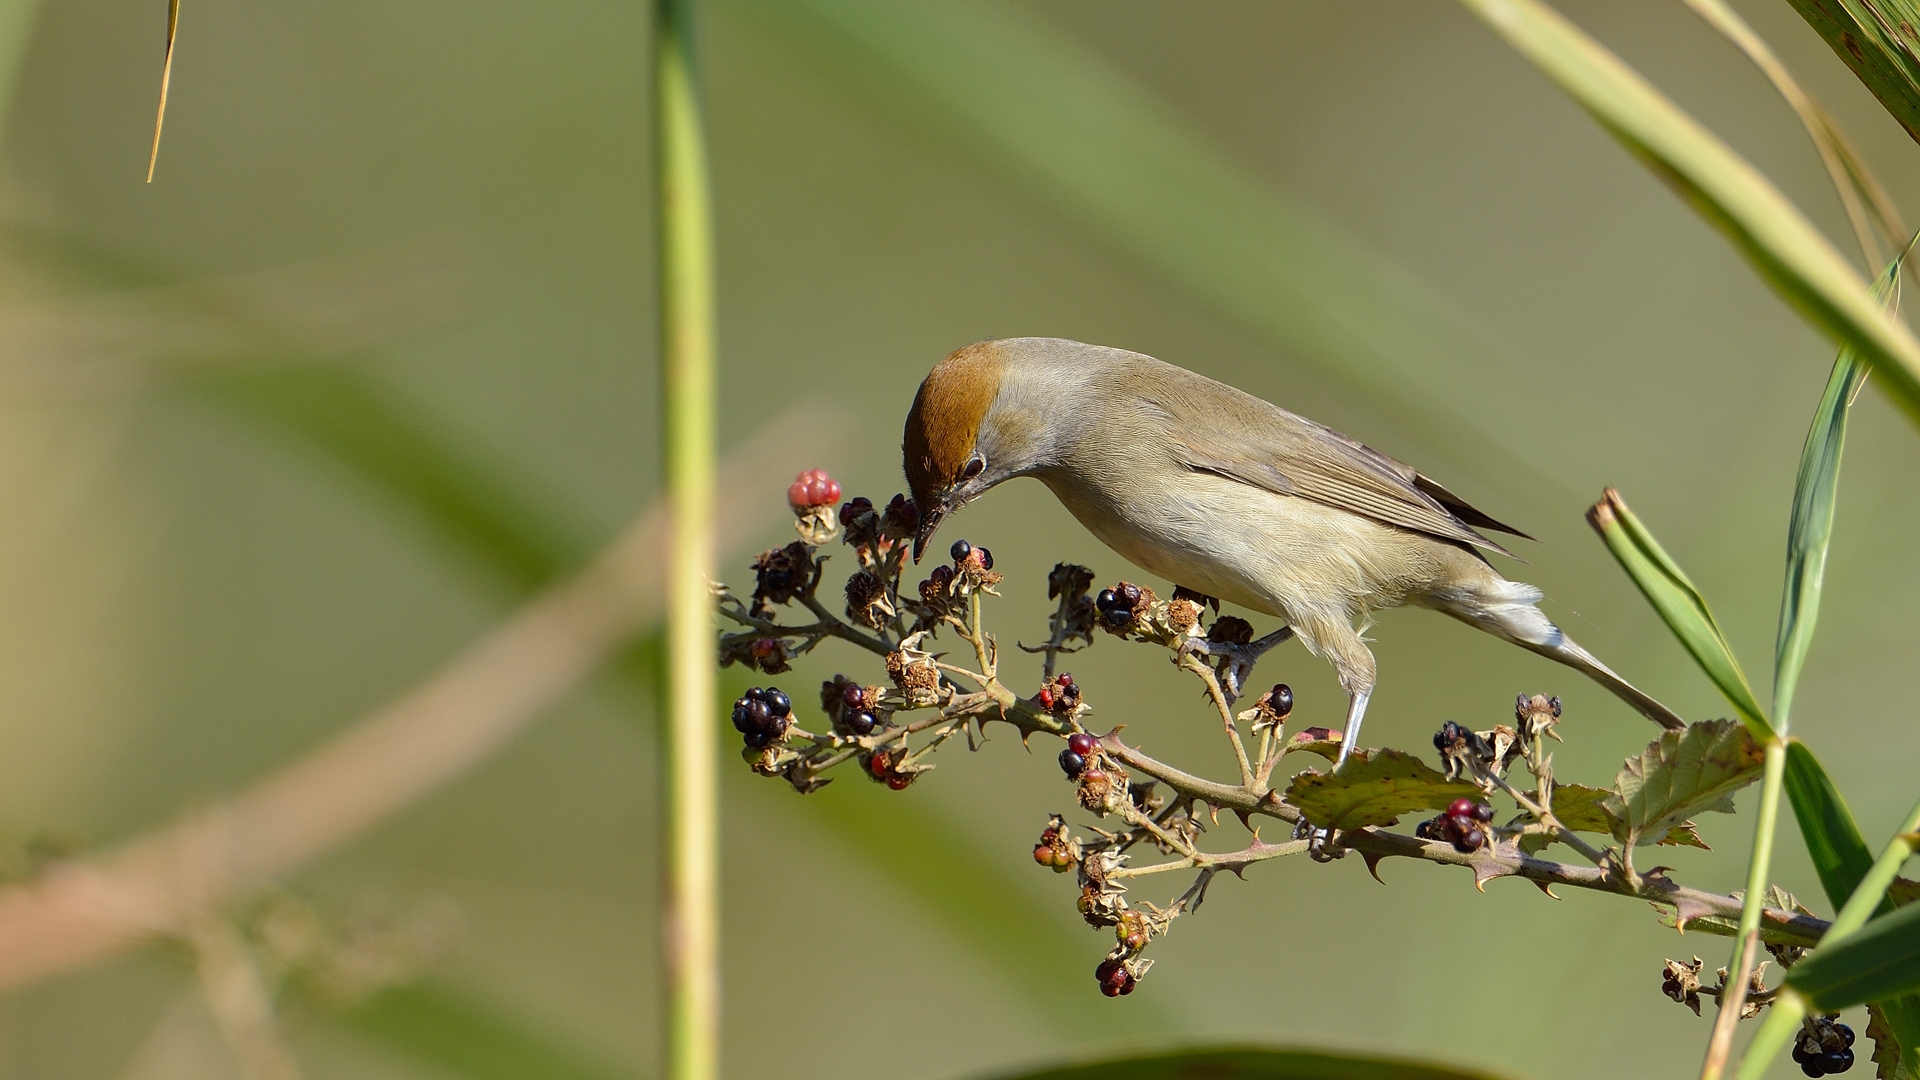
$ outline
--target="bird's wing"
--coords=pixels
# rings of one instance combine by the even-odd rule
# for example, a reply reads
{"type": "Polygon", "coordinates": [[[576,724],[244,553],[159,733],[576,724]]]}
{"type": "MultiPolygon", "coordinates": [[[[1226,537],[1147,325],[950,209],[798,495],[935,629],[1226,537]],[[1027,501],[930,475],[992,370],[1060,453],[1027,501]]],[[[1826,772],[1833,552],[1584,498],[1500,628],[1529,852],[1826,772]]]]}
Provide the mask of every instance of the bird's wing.
{"type": "Polygon", "coordinates": [[[1505,548],[1476,531],[1473,526],[1526,536],[1478,510],[1411,467],[1331,429],[1208,379],[1205,387],[1189,384],[1153,403],[1168,415],[1170,444],[1182,464],[1280,494],[1302,497],[1387,524],[1511,556],[1505,548]],[[1206,422],[1200,418],[1230,416],[1230,422],[1206,422]],[[1232,400],[1220,401],[1218,391],[1225,391],[1232,400]]]}

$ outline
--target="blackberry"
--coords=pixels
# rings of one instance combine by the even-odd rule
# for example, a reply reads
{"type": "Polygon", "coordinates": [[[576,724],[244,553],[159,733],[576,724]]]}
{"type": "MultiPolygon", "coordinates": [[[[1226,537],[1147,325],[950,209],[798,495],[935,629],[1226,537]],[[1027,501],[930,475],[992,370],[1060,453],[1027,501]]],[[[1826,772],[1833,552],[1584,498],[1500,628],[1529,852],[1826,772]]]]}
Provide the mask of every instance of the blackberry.
{"type": "Polygon", "coordinates": [[[1854,1052],[1849,1048],[1844,1048],[1839,1050],[1827,1052],[1823,1057],[1822,1066],[1829,1075],[1844,1072],[1850,1069],[1854,1063],[1854,1052]]]}
{"type": "Polygon", "coordinates": [[[788,695],[774,687],[768,687],[762,694],[761,699],[771,711],[772,715],[784,717],[791,714],[791,701],[788,695]]]}
{"type": "Polygon", "coordinates": [[[1098,744],[1098,740],[1088,732],[1077,732],[1068,737],[1068,747],[1071,752],[1083,758],[1090,756],[1098,744]]]}
{"type": "Polygon", "coordinates": [[[846,686],[842,696],[846,708],[857,710],[865,707],[865,688],[858,684],[851,683],[846,686]]]}
{"type": "Polygon", "coordinates": [[[1064,773],[1070,778],[1079,778],[1086,766],[1086,758],[1082,755],[1075,753],[1073,749],[1069,748],[1063,750],[1059,756],[1058,761],[1064,773]]]}
{"type": "Polygon", "coordinates": [[[876,726],[876,719],[873,714],[862,710],[848,712],[843,718],[843,722],[855,735],[862,736],[870,734],[876,726]]]}
{"type": "Polygon", "coordinates": [[[950,556],[955,564],[964,562],[973,551],[972,545],[966,539],[957,539],[950,548],[950,556]]]}
{"type": "Polygon", "coordinates": [[[1851,1048],[1855,1041],[1855,1035],[1851,1027],[1845,1024],[1836,1023],[1832,1026],[1843,1038],[1845,1047],[1851,1048]]]}
{"type": "Polygon", "coordinates": [[[1294,704],[1293,693],[1288,685],[1282,683],[1274,685],[1267,698],[1268,706],[1272,711],[1283,719],[1289,716],[1294,704]]]}

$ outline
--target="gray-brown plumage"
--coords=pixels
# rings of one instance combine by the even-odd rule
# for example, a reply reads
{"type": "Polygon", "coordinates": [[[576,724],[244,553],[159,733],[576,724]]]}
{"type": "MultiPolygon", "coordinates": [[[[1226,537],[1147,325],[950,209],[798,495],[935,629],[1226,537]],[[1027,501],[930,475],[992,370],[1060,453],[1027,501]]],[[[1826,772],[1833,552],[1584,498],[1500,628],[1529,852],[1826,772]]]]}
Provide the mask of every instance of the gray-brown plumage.
{"type": "Polygon", "coordinates": [[[1435,609],[1582,672],[1664,727],[1683,726],[1675,714],[1619,677],[1560,631],[1538,609],[1539,589],[1502,578],[1479,552],[1507,552],[1480,529],[1523,536],[1399,461],[1239,390],[1142,354],[1061,339],[1017,338],[974,344],[949,356],[923,382],[907,420],[904,443],[905,470],[922,522],[916,557],[946,515],[1004,480],[1023,475],[1040,479],[1085,527],[1127,560],[1180,586],[1283,619],[1311,651],[1330,660],[1351,700],[1342,757],[1356,741],[1377,671],[1358,628],[1373,610],[1410,604],[1435,609]]]}

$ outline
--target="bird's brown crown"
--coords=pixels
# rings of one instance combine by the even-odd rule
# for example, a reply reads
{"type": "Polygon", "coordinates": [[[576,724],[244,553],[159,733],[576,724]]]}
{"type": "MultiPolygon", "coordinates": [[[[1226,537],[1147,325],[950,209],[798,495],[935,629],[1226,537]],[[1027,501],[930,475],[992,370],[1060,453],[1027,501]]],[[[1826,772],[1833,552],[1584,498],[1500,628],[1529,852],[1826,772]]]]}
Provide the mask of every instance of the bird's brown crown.
{"type": "Polygon", "coordinates": [[[989,341],[972,344],[953,353],[932,370],[920,386],[906,422],[903,444],[904,469],[915,502],[926,508],[934,497],[957,482],[975,446],[979,428],[998,392],[1005,361],[998,343],[989,341]]]}

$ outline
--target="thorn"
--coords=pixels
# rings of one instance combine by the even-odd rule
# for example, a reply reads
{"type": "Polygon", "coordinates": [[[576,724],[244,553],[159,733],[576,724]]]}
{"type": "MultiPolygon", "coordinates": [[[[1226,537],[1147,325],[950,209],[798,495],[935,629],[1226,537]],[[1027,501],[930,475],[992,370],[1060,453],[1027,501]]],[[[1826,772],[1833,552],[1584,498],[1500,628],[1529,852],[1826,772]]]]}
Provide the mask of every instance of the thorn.
{"type": "Polygon", "coordinates": [[[1535,880],[1532,882],[1549,898],[1557,901],[1562,899],[1552,892],[1552,883],[1535,880]]]}
{"type": "Polygon", "coordinates": [[[1363,851],[1362,856],[1370,875],[1378,882],[1384,885],[1384,881],[1378,874],[1377,867],[1387,856],[1380,854],[1363,851]]]}
{"type": "Polygon", "coordinates": [[[1218,825],[1218,815],[1220,807],[1217,804],[1207,803],[1213,825],[1218,825]]]}

